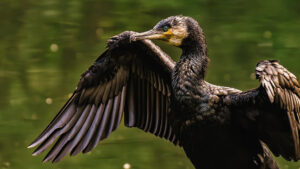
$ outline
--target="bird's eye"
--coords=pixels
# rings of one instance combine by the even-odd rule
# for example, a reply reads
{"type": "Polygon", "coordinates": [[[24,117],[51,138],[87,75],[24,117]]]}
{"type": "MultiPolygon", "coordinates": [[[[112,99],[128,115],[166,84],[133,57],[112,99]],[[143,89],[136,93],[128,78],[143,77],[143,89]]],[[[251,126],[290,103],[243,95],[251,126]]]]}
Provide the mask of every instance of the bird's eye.
{"type": "Polygon", "coordinates": [[[164,32],[167,32],[169,28],[169,26],[164,26],[163,29],[164,32]]]}

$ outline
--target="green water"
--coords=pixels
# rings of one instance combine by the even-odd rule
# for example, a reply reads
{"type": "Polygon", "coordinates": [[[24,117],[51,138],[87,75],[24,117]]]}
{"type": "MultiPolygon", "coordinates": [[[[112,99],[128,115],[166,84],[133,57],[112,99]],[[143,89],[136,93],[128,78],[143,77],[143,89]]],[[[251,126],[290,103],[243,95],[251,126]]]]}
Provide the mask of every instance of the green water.
{"type": "MultiPolygon", "coordinates": [[[[110,37],[125,30],[143,31],[149,29],[158,21],[166,16],[181,14],[191,16],[198,20],[206,34],[211,62],[206,80],[215,84],[229,86],[245,90],[258,86],[258,82],[252,78],[256,63],[261,60],[268,59],[278,59],[286,67],[300,78],[300,0],[255,0],[249,1],[227,0],[187,0],[183,1],[171,0],[68,0],[0,0],[0,7],[0,169],[10,168],[15,169],[92,169],[96,168],[111,169],[121,169],[124,163],[130,163],[132,169],[192,169],[192,166],[182,150],[165,141],[136,129],[129,129],[122,126],[89,154],[66,158],[58,164],[41,163],[43,156],[31,157],[32,150],[26,149],[27,145],[43,130],[64,103],[77,84],[81,73],[87,69],[104,49],[106,40],[110,37]]],[[[279,157],[278,161],[282,169],[300,169],[300,163],[287,162],[279,157]]],[[[181,54],[178,49],[159,43],[175,60],[181,54]]]]}

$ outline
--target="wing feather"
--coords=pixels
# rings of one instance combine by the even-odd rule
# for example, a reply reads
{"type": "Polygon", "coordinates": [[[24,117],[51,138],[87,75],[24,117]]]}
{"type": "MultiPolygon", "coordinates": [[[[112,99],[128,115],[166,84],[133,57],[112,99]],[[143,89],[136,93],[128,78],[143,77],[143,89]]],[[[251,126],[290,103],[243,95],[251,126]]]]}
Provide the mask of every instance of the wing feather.
{"type": "Polygon", "coordinates": [[[72,109],[70,108],[75,108],[73,104],[73,106],[70,106],[70,105],[74,98],[74,94],[69,100],[63,107],[62,109],[55,117],[50,123],[45,130],[41,133],[39,137],[36,138],[30,146],[27,147],[30,148],[31,148],[36,146],[41,143],[48,138],[50,134],[57,129],[63,127],[70,119],[75,111],[72,109]]]}
{"type": "Polygon", "coordinates": [[[85,145],[86,146],[83,151],[83,153],[86,153],[92,150],[97,144],[99,140],[98,138],[100,138],[100,134],[101,133],[97,132],[101,123],[102,118],[105,107],[105,105],[104,104],[100,104],[100,105],[97,111],[95,119],[96,119],[96,121],[92,127],[93,127],[91,133],[90,132],[91,136],[89,137],[92,137],[91,140],[86,140],[88,141],[84,144],[87,144],[87,146],[85,145]]]}
{"type": "MultiPolygon", "coordinates": [[[[278,107],[277,112],[281,113],[282,119],[287,119],[287,124],[282,126],[289,126],[291,132],[286,132],[287,134],[272,135],[268,140],[262,136],[262,138],[271,148],[271,150],[276,152],[276,154],[280,154],[287,159],[292,159],[296,160],[300,159],[300,139],[299,134],[300,124],[298,118],[300,114],[300,101],[299,84],[295,76],[285,68],[278,63],[278,61],[263,61],[258,64],[256,70],[257,77],[261,83],[262,87],[267,94],[269,100],[273,106],[278,107]],[[284,142],[287,144],[282,144],[284,142]]],[[[272,113],[276,115],[276,110],[272,113]]],[[[284,123],[284,120],[281,121],[284,123]]]]}
{"type": "Polygon", "coordinates": [[[46,162],[51,160],[55,158],[60,152],[64,147],[66,143],[72,139],[77,133],[83,124],[88,114],[89,108],[91,107],[87,106],[85,109],[81,108],[78,108],[76,114],[78,114],[78,119],[76,119],[76,121],[73,125],[71,129],[60,137],[61,139],[58,140],[49,153],[48,153],[43,161],[46,162]]]}
{"type": "MultiPolygon", "coordinates": [[[[100,113],[96,113],[98,112],[98,109],[94,104],[91,111],[92,113],[90,114],[93,114],[91,120],[94,120],[90,123],[90,127],[86,126],[88,130],[85,135],[78,144],[75,149],[72,150],[71,155],[73,156],[77,154],[83,150],[87,145],[94,133],[96,128],[97,124],[99,124],[100,119],[99,117],[100,113]]],[[[84,123],[87,124],[89,123],[84,123]]]]}
{"type": "Polygon", "coordinates": [[[129,127],[136,127],[160,137],[166,138],[176,144],[178,143],[178,139],[172,130],[172,126],[169,125],[167,114],[171,111],[170,106],[170,102],[172,95],[170,88],[171,82],[171,71],[176,63],[149,40],[123,44],[122,40],[128,40],[129,34],[125,32],[116,37],[118,45],[114,45],[104,52],[96,61],[82,76],[73,95],[63,107],[42,133],[28,148],[39,146],[32,154],[37,155],[43,152],[55,142],[54,146],[50,150],[44,159],[44,162],[51,161],[56,163],[69,153],[73,156],[81,152],[85,153],[90,151],[97,146],[100,141],[108,137],[119,125],[124,112],[125,125],[129,127]]]}

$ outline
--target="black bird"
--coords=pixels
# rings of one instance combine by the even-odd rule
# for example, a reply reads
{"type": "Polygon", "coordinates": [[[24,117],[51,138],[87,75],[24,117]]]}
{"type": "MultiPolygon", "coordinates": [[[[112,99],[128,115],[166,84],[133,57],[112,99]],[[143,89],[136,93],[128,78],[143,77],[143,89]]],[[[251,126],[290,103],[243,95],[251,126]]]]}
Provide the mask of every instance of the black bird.
{"type": "Polygon", "coordinates": [[[28,148],[39,145],[32,155],[37,155],[43,152],[57,140],[55,144],[43,160],[57,162],[67,154],[75,155],[81,152],[85,153],[91,151],[102,140],[109,136],[118,126],[124,113],[124,119],[126,127],[136,127],[171,141],[175,144],[183,147],[187,155],[197,169],[279,169],[269,150],[269,149],[277,156],[281,155],[284,159],[297,161],[300,157],[299,131],[300,125],[300,86],[295,76],[276,61],[270,60],[259,62],[256,68],[256,76],[260,83],[258,88],[243,92],[232,88],[213,85],[204,80],[208,63],[207,48],[204,34],[197,22],[193,18],[182,16],[172,16],[160,21],[152,30],[142,33],[138,33],[127,31],[111,38],[108,42],[108,48],[82,76],[78,85],[72,96],[49,125],[35,141],[28,148]],[[182,49],[181,59],[176,63],[157,46],[148,39],[159,39],[167,42],[182,49]]]}

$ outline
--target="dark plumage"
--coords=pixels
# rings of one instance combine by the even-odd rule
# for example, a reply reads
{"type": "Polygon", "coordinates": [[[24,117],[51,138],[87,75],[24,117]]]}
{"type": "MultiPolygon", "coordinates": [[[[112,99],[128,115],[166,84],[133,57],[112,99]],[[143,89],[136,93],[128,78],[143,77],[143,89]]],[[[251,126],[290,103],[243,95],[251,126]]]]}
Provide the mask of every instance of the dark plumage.
{"type": "Polygon", "coordinates": [[[300,156],[299,130],[300,124],[300,86],[295,76],[276,61],[263,61],[258,64],[256,70],[257,79],[262,83],[258,88],[244,92],[232,88],[213,85],[204,80],[208,62],[207,48],[203,31],[195,20],[189,17],[179,16],[173,16],[160,21],[152,30],[142,33],[137,33],[128,31],[113,37],[108,41],[108,48],[83,75],[73,95],[46,129],[29,147],[39,146],[32,155],[37,155],[41,153],[58,139],[43,161],[59,162],[67,153],[74,155],[80,152],[84,153],[90,151],[102,140],[109,136],[118,126],[124,113],[125,126],[136,127],[171,141],[175,144],[183,147],[187,155],[197,169],[279,169],[269,150],[269,149],[277,156],[281,155],[288,160],[299,160],[300,156]],[[182,49],[182,55],[177,64],[158,47],[147,39],[159,39],[167,42],[182,49]]]}

